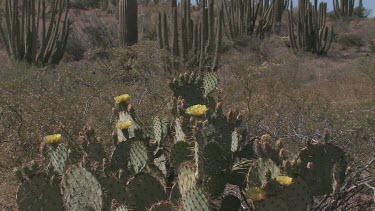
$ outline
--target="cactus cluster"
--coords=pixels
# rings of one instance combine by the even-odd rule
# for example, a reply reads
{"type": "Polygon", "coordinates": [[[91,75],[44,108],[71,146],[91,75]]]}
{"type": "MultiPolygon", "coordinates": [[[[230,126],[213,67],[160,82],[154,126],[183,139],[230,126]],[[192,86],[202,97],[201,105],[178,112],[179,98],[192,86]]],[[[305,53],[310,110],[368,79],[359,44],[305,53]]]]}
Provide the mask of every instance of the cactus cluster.
{"type": "Polygon", "coordinates": [[[169,20],[169,25],[168,22],[168,14],[164,11],[159,13],[158,25],[157,29],[160,48],[168,50],[172,56],[169,67],[165,68],[169,71],[177,69],[183,69],[187,66],[191,67],[192,64],[198,64],[197,66],[198,70],[216,70],[217,64],[218,51],[221,44],[222,37],[224,12],[222,3],[215,5],[213,0],[208,0],[208,6],[206,5],[206,1],[202,1],[200,5],[198,17],[193,17],[191,4],[190,0],[182,0],[178,8],[176,0],[171,1],[169,20]]]}
{"type": "Polygon", "coordinates": [[[231,109],[225,114],[221,103],[213,95],[218,84],[218,77],[215,72],[198,73],[194,72],[181,75],[169,84],[173,93],[171,107],[171,120],[154,117],[152,127],[144,127],[137,123],[137,117],[128,95],[123,95],[115,98],[116,103],[113,111],[116,118],[112,149],[107,153],[92,128],[85,128],[74,143],[61,142],[61,137],[52,143],[44,144],[42,148],[42,162],[33,162],[15,170],[18,179],[21,183],[17,194],[18,210],[45,210],[56,210],[62,206],[67,210],[214,210],[238,210],[244,201],[227,189],[228,185],[235,186],[251,200],[256,210],[306,210],[311,205],[313,197],[331,193],[338,189],[345,179],[346,157],[343,150],[331,143],[327,132],[321,141],[308,141],[306,146],[292,162],[288,160],[282,141],[266,135],[252,140],[246,140],[245,132],[240,128],[242,121],[241,113],[231,109]]]}
{"type": "Polygon", "coordinates": [[[326,24],[327,10],[327,3],[320,2],[318,7],[318,1],[314,0],[314,5],[308,0],[298,0],[298,19],[295,21],[293,17],[293,0],[290,4],[289,19],[289,39],[291,47],[296,51],[301,51],[310,52],[319,55],[323,55],[327,53],[331,45],[333,38],[333,28],[329,29],[326,24]]]}
{"type": "Polygon", "coordinates": [[[12,59],[42,66],[49,65],[57,65],[62,58],[66,47],[69,29],[68,8],[69,0],[53,0],[49,1],[43,0],[24,0],[20,6],[18,0],[5,0],[5,28],[0,18],[0,37],[5,45],[6,52],[12,59]]]}
{"type": "MultiPolygon", "coordinates": [[[[336,17],[342,17],[344,16],[349,17],[353,16],[354,12],[354,10],[355,0],[332,0],[333,4],[334,12],[336,17]]],[[[360,5],[362,5],[362,0],[360,0],[360,5]]]]}

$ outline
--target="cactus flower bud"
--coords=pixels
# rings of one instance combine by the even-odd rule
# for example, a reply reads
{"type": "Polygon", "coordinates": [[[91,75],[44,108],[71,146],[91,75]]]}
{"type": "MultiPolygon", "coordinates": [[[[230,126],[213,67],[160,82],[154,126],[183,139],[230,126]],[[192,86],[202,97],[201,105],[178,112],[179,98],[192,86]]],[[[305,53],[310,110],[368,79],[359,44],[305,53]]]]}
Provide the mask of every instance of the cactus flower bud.
{"type": "Polygon", "coordinates": [[[308,162],[306,168],[307,166],[307,169],[311,170],[315,167],[314,166],[313,162],[308,162]]]}
{"type": "Polygon", "coordinates": [[[280,148],[279,154],[280,159],[281,158],[285,158],[285,149],[283,148],[281,150],[280,148]]]}

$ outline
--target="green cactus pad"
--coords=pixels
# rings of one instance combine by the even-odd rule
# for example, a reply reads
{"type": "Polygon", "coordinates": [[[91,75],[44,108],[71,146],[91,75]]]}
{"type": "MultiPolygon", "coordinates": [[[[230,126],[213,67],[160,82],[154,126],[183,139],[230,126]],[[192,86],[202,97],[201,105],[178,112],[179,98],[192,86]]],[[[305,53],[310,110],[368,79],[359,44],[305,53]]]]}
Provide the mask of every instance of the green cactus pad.
{"type": "Polygon", "coordinates": [[[157,179],[150,175],[144,173],[140,173],[133,178],[129,181],[126,188],[127,190],[127,204],[129,209],[138,211],[145,210],[149,207],[158,202],[167,199],[167,197],[164,188],[157,179]]]}
{"type": "Polygon", "coordinates": [[[102,187],[104,195],[104,201],[103,210],[110,210],[110,208],[112,204],[112,200],[115,200],[119,205],[125,204],[126,200],[125,185],[113,178],[107,177],[103,178],[100,178],[100,183],[102,187]]]}
{"type": "Polygon", "coordinates": [[[249,170],[247,177],[247,187],[258,187],[263,186],[261,185],[267,181],[266,175],[268,171],[271,173],[271,177],[272,179],[281,174],[280,171],[279,167],[270,159],[266,158],[260,158],[253,163],[249,170]]]}
{"type": "MultiPolygon", "coordinates": [[[[290,211],[290,209],[287,205],[287,204],[283,199],[276,197],[269,197],[271,198],[267,198],[261,201],[257,201],[253,202],[255,210],[258,211],[275,211],[273,210],[282,211],[290,211]]],[[[292,210],[294,210],[293,208],[292,210]]]]}
{"type": "Polygon", "coordinates": [[[298,177],[299,178],[293,178],[293,184],[289,186],[284,188],[284,190],[280,193],[280,197],[282,197],[289,207],[289,210],[303,211],[308,210],[308,208],[311,204],[312,200],[312,196],[310,188],[308,185],[302,178],[298,177]]]}
{"type": "Polygon", "coordinates": [[[50,146],[48,150],[48,156],[51,163],[55,171],[56,172],[61,175],[63,172],[65,168],[67,162],[68,156],[68,151],[65,144],[60,144],[55,147],[54,146],[50,146]]]}
{"type": "Polygon", "coordinates": [[[204,174],[207,174],[212,175],[220,173],[227,168],[227,163],[228,163],[225,157],[224,158],[224,153],[223,151],[217,143],[213,142],[212,142],[203,148],[203,168],[204,174]]]}
{"type": "Polygon", "coordinates": [[[42,176],[35,176],[30,180],[26,181],[19,186],[16,197],[17,201],[18,208],[20,211],[39,210],[43,210],[47,211],[50,210],[61,210],[62,206],[62,201],[60,197],[58,187],[50,185],[50,183],[48,179],[42,176]]]}
{"type": "Polygon", "coordinates": [[[146,147],[144,143],[140,141],[133,141],[135,142],[131,143],[130,155],[130,159],[129,164],[132,168],[135,174],[139,173],[146,165],[148,161],[148,152],[146,147]]]}
{"type": "Polygon", "coordinates": [[[173,206],[169,201],[162,201],[152,205],[148,210],[149,211],[174,211],[173,206]]]}
{"type": "Polygon", "coordinates": [[[63,198],[64,204],[67,210],[88,210],[86,209],[95,210],[101,210],[103,205],[103,194],[101,186],[94,176],[90,172],[83,168],[78,166],[71,166],[63,175],[62,179],[61,190],[63,198]]]}
{"type": "Polygon", "coordinates": [[[217,73],[213,72],[208,72],[206,73],[205,74],[203,80],[204,95],[206,96],[212,92],[217,87],[218,83],[218,77],[217,73]]]}
{"type": "Polygon", "coordinates": [[[153,127],[154,137],[155,139],[158,143],[160,146],[160,141],[161,143],[163,133],[162,128],[162,124],[160,118],[156,117],[155,117],[153,121],[153,127]]]}
{"type": "Polygon", "coordinates": [[[185,196],[189,190],[195,188],[196,184],[196,179],[195,175],[196,171],[195,165],[191,162],[185,162],[180,165],[178,175],[178,184],[181,195],[185,196]]]}
{"type": "Polygon", "coordinates": [[[193,189],[189,191],[188,191],[185,197],[183,197],[183,203],[184,211],[198,211],[196,210],[203,211],[207,211],[211,210],[209,204],[207,197],[203,192],[202,190],[198,189],[193,189]]]}
{"type": "Polygon", "coordinates": [[[221,195],[224,191],[225,187],[227,183],[227,175],[223,174],[225,173],[220,173],[220,174],[208,176],[204,176],[203,183],[203,190],[208,193],[209,196],[214,198],[217,197],[221,196],[221,195]]]}
{"type": "Polygon", "coordinates": [[[124,170],[128,168],[128,163],[130,159],[130,150],[131,146],[130,142],[126,141],[124,142],[120,142],[116,147],[113,153],[112,154],[110,164],[110,170],[114,172],[120,170],[118,169],[122,169],[124,170]]]}
{"type": "Polygon", "coordinates": [[[275,192],[270,194],[267,192],[266,198],[260,202],[254,202],[254,207],[255,205],[256,210],[291,210],[302,211],[309,210],[309,206],[311,205],[312,201],[312,197],[310,189],[306,182],[302,178],[298,177],[299,178],[293,178],[293,183],[289,186],[281,187],[275,192]]]}
{"type": "Polygon", "coordinates": [[[236,130],[232,132],[231,147],[231,152],[237,152],[239,149],[239,139],[240,141],[239,135],[236,130]]]}
{"type": "Polygon", "coordinates": [[[339,185],[343,183],[345,179],[345,173],[347,166],[347,162],[346,158],[345,153],[341,148],[332,144],[308,144],[308,146],[301,151],[298,156],[294,162],[293,167],[296,174],[301,176],[307,183],[311,188],[313,196],[319,196],[327,194],[332,193],[335,188],[335,184],[339,185]],[[308,170],[307,165],[310,161],[314,167],[308,170]]]}
{"type": "Polygon", "coordinates": [[[185,161],[192,159],[193,156],[193,152],[190,145],[187,142],[181,141],[173,145],[170,154],[170,158],[173,165],[176,170],[180,165],[182,163],[185,161]]]}
{"type": "Polygon", "coordinates": [[[239,198],[235,196],[231,195],[229,195],[223,198],[219,211],[235,211],[239,210],[241,206],[241,202],[239,198]]]}

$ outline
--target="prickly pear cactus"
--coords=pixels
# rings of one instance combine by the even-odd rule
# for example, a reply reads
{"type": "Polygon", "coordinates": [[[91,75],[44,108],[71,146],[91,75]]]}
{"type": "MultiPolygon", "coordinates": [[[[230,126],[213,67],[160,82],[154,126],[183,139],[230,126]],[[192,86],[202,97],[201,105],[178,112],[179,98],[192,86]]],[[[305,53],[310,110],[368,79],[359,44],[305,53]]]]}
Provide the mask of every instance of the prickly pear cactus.
{"type": "Polygon", "coordinates": [[[196,179],[195,175],[196,171],[195,165],[191,162],[185,162],[180,165],[178,175],[178,185],[181,195],[185,196],[188,192],[189,190],[193,189],[196,185],[196,179]]]}
{"type": "Polygon", "coordinates": [[[148,152],[146,147],[144,143],[140,141],[135,141],[131,143],[130,154],[129,166],[131,166],[131,168],[135,174],[139,173],[146,165],[149,159],[148,156],[148,152]]]}
{"type": "Polygon", "coordinates": [[[210,207],[207,197],[202,190],[198,189],[192,189],[188,191],[185,197],[183,197],[183,206],[185,211],[198,211],[196,210],[205,211],[209,211],[211,210],[210,207]]]}
{"type": "Polygon", "coordinates": [[[249,170],[247,177],[247,186],[250,187],[259,187],[263,185],[264,183],[268,181],[267,174],[270,174],[270,177],[273,179],[280,175],[281,173],[279,168],[271,159],[265,158],[260,158],[254,163],[253,163],[249,170]]]}
{"type": "Polygon", "coordinates": [[[219,81],[218,80],[218,76],[216,72],[206,72],[203,78],[203,83],[204,95],[206,96],[212,92],[217,86],[219,81]]]}
{"type": "Polygon", "coordinates": [[[65,144],[60,144],[56,146],[49,146],[48,149],[48,156],[51,163],[51,164],[56,172],[61,175],[63,172],[65,168],[67,162],[68,156],[68,152],[67,148],[65,144]]]}
{"type": "Polygon", "coordinates": [[[144,210],[149,207],[158,202],[167,199],[167,194],[166,196],[165,190],[161,183],[154,177],[148,174],[140,173],[133,178],[129,181],[126,188],[127,192],[126,191],[127,197],[127,204],[129,209],[134,210],[144,210]]]}
{"type": "Polygon", "coordinates": [[[42,176],[35,176],[32,178],[22,183],[19,187],[16,195],[18,208],[20,211],[39,210],[61,210],[62,204],[63,204],[59,194],[59,191],[57,187],[50,184],[50,181],[46,178],[42,176]]]}
{"type": "Polygon", "coordinates": [[[170,154],[170,158],[173,165],[175,169],[178,169],[181,163],[185,162],[183,161],[191,160],[193,156],[193,153],[192,148],[189,143],[182,141],[175,143],[172,147],[170,154]]]}
{"type": "Polygon", "coordinates": [[[308,143],[306,148],[302,150],[294,162],[293,166],[295,170],[294,172],[302,177],[307,183],[311,188],[313,196],[319,196],[332,193],[335,188],[335,185],[340,185],[344,182],[345,178],[345,172],[347,168],[347,162],[346,158],[345,153],[341,148],[330,143],[308,143]]]}
{"type": "Polygon", "coordinates": [[[61,190],[65,207],[69,210],[101,210],[103,205],[103,194],[100,183],[97,180],[90,172],[83,168],[78,166],[71,166],[64,174],[62,178],[61,190]]]}

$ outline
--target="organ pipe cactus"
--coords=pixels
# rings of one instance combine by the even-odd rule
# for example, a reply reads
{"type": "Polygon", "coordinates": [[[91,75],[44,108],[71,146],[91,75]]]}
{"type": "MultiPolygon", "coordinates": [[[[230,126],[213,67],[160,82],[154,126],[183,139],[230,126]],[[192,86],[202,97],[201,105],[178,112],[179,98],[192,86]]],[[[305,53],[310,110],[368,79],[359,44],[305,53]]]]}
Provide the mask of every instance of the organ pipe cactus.
{"type": "Polygon", "coordinates": [[[327,3],[320,3],[318,8],[318,4],[317,0],[314,1],[314,5],[308,0],[298,0],[298,14],[297,25],[295,23],[293,15],[293,0],[290,4],[289,19],[289,39],[291,47],[295,51],[301,51],[310,52],[319,55],[323,55],[327,54],[332,42],[333,36],[333,28],[329,29],[326,25],[327,3]],[[295,24],[297,27],[295,29],[295,24]]]}
{"type": "Polygon", "coordinates": [[[118,23],[119,35],[119,41],[121,46],[130,46],[138,42],[138,26],[137,22],[138,8],[137,0],[119,0],[118,5],[118,9],[119,19],[118,23]]]}
{"type": "Polygon", "coordinates": [[[335,12],[336,17],[341,17],[345,16],[349,17],[353,16],[354,12],[354,10],[355,0],[332,0],[333,4],[334,14],[335,12]]]}
{"type": "Polygon", "coordinates": [[[6,52],[10,58],[18,61],[22,61],[40,66],[53,65],[57,65],[62,58],[66,47],[69,30],[68,8],[69,0],[53,0],[49,1],[43,0],[24,0],[21,7],[19,7],[19,0],[5,0],[5,25],[0,20],[0,37],[5,45],[6,52]],[[46,16],[50,13],[49,17],[46,16]]]}

